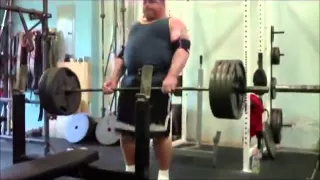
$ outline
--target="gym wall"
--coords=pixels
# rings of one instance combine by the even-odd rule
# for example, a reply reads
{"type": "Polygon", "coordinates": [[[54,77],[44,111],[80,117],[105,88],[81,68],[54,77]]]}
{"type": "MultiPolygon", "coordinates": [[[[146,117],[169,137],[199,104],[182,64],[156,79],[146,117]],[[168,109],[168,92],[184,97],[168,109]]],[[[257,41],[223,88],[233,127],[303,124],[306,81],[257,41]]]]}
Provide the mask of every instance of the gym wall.
{"type": "MultiPolygon", "coordinates": [[[[274,76],[278,78],[278,84],[319,84],[319,2],[313,1],[304,2],[288,1],[267,1],[265,8],[265,23],[266,27],[264,31],[265,50],[264,65],[266,72],[269,72],[270,66],[269,59],[266,55],[270,48],[270,26],[274,25],[276,29],[285,31],[285,35],[276,35],[275,40],[275,45],[279,45],[281,50],[285,55],[282,59],[280,66],[274,66],[274,76]]],[[[209,74],[216,60],[223,59],[243,59],[243,43],[244,39],[243,28],[243,3],[239,1],[229,1],[225,2],[217,1],[191,1],[184,2],[188,8],[181,8],[181,5],[169,8],[180,10],[188,10],[188,18],[184,19],[188,26],[192,39],[192,45],[191,56],[188,62],[185,74],[184,82],[183,86],[197,86],[197,79],[194,75],[199,65],[199,55],[204,55],[204,87],[208,86],[209,74]]],[[[315,149],[318,142],[319,136],[319,95],[289,94],[278,94],[278,98],[274,102],[273,107],[282,108],[284,113],[284,123],[297,123],[297,126],[292,128],[284,128],[282,146],[292,148],[315,149]]],[[[238,121],[227,121],[213,117],[210,110],[206,91],[203,100],[202,139],[204,143],[210,143],[212,138],[217,130],[222,131],[221,144],[232,146],[241,146],[241,142],[243,131],[243,119],[238,121]]],[[[250,1],[251,11],[250,21],[251,29],[251,55],[248,61],[248,69],[249,77],[252,77],[253,72],[257,67],[257,54],[259,51],[258,42],[259,40],[258,1],[250,1]]],[[[187,101],[188,113],[188,118],[187,122],[189,139],[195,139],[196,105],[197,92],[187,92],[187,101]]],[[[252,79],[248,79],[250,84],[252,84],[252,79]]],[[[265,101],[269,98],[266,96],[265,101]]]]}
{"type": "MultiPolygon", "coordinates": [[[[50,0],[48,7],[49,7],[48,11],[52,14],[52,18],[49,19],[49,28],[55,28],[57,24],[57,7],[65,5],[74,5],[75,12],[74,17],[75,21],[74,44],[74,54],[77,58],[86,56],[91,59],[92,67],[94,69],[99,69],[98,64],[99,60],[98,51],[98,38],[96,30],[98,26],[98,1],[84,0],[79,1],[63,0],[50,0]]],[[[39,110],[39,105],[29,105],[28,103],[26,113],[26,130],[29,130],[33,128],[37,128],[43,125],[43,121],[39,122],[37,121],[39,110]]],[[[37,0],[17,0],[15,4],[26,8],[31,8],[39,10],[42,10],[42,3],[37,0]]],[[[94,102],[98,102],[98,93],[94,93],[92,96],[92,101],[91,110],[94,114],[98,114],[99,106],[94,102]]],[[[23,31],[23,27],[17,14],[13,13],[14,17],[14,28],[15,32],[19,32],[23,31]]],[[[24,15],[25,19],[29,28],[33,26],[37,21],[29,21],[28,16],[24,15]]],[[[98,79],[99,75],[99,71],[92,71],[93,75],[92,79],[98,79]]],[[[99,85],[97,81],[93,81],[92,87],[98,87],[99,85]]],[[[34,95],[32,95],[32,99],[38,98],[34,95]]],[[[41,27],[40,25],[35,29],[40,29],[41,27]]],[[[28,92],[26,97],[30,97],[28,92]]]]}
{"type": "MultiPolygon", "coordinates": [[[[320,1],[276,1],[272,3],[269,13],[276,29],[285,31],[285,34],[276,36],[275,41],[275,46],[279,46],[281,50],[285,55],[282,59],[280,66],[274,66],[274,75],[278,80],[278,84],[320,84],[320,78],[319,42],[320,37],[319,28],[319,13],[320,1]]],[[[278,94],[273,106],[278,107],[283,109],[284,123],[297,123],[296,127],[283,129],[283,145],[288,147],[312,149],[319,146],[320,110],[320,94],[288,94],[278,94]]]]}

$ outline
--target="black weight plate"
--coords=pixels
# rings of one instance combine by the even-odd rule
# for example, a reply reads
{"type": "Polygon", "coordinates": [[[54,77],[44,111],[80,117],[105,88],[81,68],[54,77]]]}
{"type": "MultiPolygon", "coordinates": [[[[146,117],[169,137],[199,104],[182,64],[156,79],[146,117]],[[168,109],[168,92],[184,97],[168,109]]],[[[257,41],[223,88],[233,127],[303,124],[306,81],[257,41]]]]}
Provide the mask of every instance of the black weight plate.
{"type": "Polygon", "coordinates": [[[272,131],[268,123],[266,121],[264,124],[263,135],[263,137],[267,151],[269,156],[273,159],[275,159],[277,152],[277,150],[275,142],[273,140],[273,136],[272,131]]]}
{"type": "Polygon", "coordinates": [[[272,130],[273,138],[275,143],[278,144],[281,142],[281,134],[283,122],[282,121],[282,109],[277,109],[275,108],[271,110],[270,126],[271,132],[272,130]]]}
{"type": "MultiPolygon", "coordinates": [[[[243,63],[239,60],[226,60],[222,61],[217,61],[214,68],[211,73],[209,85],[209,97],[211,110],[214,116],[218,118],[233,119],[238,119],[242,116],[243,108],[243,99],[241,94],[235,93],[234,88],[235,83],[240,84],[236,82],[238,81],[236,77],[240,76],[244,74],[241,69],[240,65],[243,63]]],[[[246,83],[241,82],[241,86],[246,83]]]]}
{"type": "Polygon", "coordinates": [[[50,94],[48,94],[48,80],[51,79],[52,74],[53,74],[56,72],[57,68],[49,68],[45,70],[45,71],[42,75],[39,81],[38,86],[39,99],[41,104],[46,112],[47,112],[51,114],[56,114],[56,111],[55,107],[53,107],[50,97],[50,94]]]}
{"type": "Polygon", "coordinates": [[[228,60],[229,61],[224,61],[223,64],[220,78],[221,88],[221,97],[223,100],[221,106],[223,114],[223,117],[221,118],[231,119],[235,119],[233,106],[232,99],[233,85],[233,81],[230,79],[232,75],[231,73],[230,75],[230,68],[232,72],[235,68],[234,69],[235,64],[233,62],[228,60]]]}
{"type": "Polygon", "coordinates": [[[222,62],[219,69],[218,70],[219,77],[216,78],[216,79],[219,83],[220,93],[219,91],[220,97],[219,105],[220,111],[220,117],[218,118],[226,118],[224,119],[230,118],[231,110],[230,112],[230,107],[228,99],[228,90],[225,89],[227,88],[226,86],[228,82],[227,83],[228,71],[229,65],[230,65],[228,61],[222,61],[222,62]]]}
{"type": "Polygon", "coordinates": [[[216,61],[215,65],[211,72],[210,76],[209,87],[209,98],[210,106],[212,113],[215,117],[219,118],[221,113],[220,108],[221,108],[220,104],[221,100],[221,97],[219,93],[221,92],[220,89],[220,81],[217,80],[217,77],[219,80],[220,74],[217,72],[221,70],[220,69],[222,64],[222,61],[216,61]]]}
{"type": "Polygon", "coordinates": [[[272,47],[271,52],[271,61],[272,65],[279,65],[280,63],[280,49],[277,47],[272,47]]]}
{"type": "Polygon", "coordinates": [[[274,77],[272,77],[271,80],[271,92],[270,90],[271,94],[271,99],[276,99],[277,92],[276,91],[277,79],[274,77]]]}
{"type": "MultiPolygon", "coordinates": [[[[237,88],[244,89],[246,88],[246,75],[244,66],[241,60],[234,60],[235,68],[235,70],[231,73],[234,74],[232,78],[232,86],[234,89],[235,85],[237,88]]],[[[244,101],[245,103],[246,94],[240,93],[238,93],[233,89],[232,94],[232,102],[234,103],[233,105],[234,115],[235,119],[240,119],[242,115],[245,105],[244,101]]]]}
{"type": "Polygon", "coordinates": [[[81,92],[66,92],[65,89],[80,89],[80,83],[76,75],[73,71],[68,68],[62,67],[64,68],[55,68],[55,70],[52,70],[47,81],[47,93],[52,104],[51,108],[55,113],[53,114],[60,115],[69,115],[75,113],[78,109],[81,102],[81,92]]]}
{"type": "MultiPolygon", "coordinates": [[[[47,112],[51,113],[49,114],[60,115],[66,115],[63,113],[61,113],[59,109],[61,105],[58,105],[55,103],[56,99],[56,93],[57,89],[55,79],[57,72],[58,74],[59,68],[53,67],[54,68],[50,68],[46,71],[48,71],[48,75],[46,85],[45,93],[47,97],[48,101],[50,104],[50,106],[48,106],[47,112]]],[[[58,87],[59,89],[59,84],[58,87]]]]}

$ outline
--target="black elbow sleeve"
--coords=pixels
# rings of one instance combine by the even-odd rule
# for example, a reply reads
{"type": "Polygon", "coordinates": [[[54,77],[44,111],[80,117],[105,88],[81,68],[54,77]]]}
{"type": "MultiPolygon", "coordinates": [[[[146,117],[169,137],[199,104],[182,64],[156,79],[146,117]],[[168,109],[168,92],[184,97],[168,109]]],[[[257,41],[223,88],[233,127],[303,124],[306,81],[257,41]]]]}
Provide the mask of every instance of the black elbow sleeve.
{"type": "Polygon", "coordinates": [[[117,56],[117,58],[123,59],[124,54],[125,46],[122,46],[120,51],[117,56]]]}

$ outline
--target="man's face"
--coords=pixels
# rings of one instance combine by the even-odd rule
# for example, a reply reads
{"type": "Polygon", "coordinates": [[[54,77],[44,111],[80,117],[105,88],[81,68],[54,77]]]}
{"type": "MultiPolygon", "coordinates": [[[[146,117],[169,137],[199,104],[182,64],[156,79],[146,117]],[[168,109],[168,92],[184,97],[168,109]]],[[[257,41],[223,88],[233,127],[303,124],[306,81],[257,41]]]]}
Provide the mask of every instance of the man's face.
{"type": "Polygon", "coordinates": [[[144,0],[143,3],[143,11],[144,15],[147,20],[155,20],[161,17],[165,10],[164,5],[164,0],[144,0]]]}

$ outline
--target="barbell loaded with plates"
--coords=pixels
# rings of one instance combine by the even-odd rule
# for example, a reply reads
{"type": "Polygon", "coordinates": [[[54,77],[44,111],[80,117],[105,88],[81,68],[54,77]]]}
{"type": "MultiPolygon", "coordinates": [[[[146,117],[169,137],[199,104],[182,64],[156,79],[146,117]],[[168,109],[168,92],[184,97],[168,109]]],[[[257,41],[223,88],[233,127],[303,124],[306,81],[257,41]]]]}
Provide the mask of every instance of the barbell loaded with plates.
{"type": "MultiPolygon", "coordinates": [[[[298,86],[288,85],[274,85],[270,87],[258,86],[246,86],[246,75],[244,66],[242,60],[217,60],[210,74],[209,86],[208,88],[198,87],[177,87],[175,91],[208,91],[210,107],[212,112],[215,117],[225,119],[239,119],[241,118],[245,103],[246,93],[268,93],[270,89],[276,92],[320,93],[320,85],[302,85],[298,86]]],[[[40,79],[38,92],[41,105],[48,113],[56,115],[69,115],[74,113],[77,111],[80,104],[82,92],[102,92],[104,89],[80,89],[80,83],[78,78],[74,72],[66,67],[60,68],[48,68],[43,74],[40,79]]],[[[115,91],[138,91],[140,87],[130,87],[128,88],[116,88],[115,91]]],[[[151,87],[152,90],[161,90],[161,87],[151,87]]]]}

